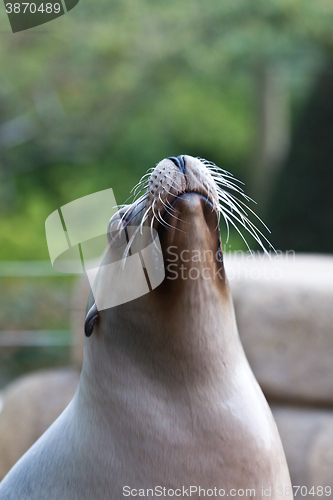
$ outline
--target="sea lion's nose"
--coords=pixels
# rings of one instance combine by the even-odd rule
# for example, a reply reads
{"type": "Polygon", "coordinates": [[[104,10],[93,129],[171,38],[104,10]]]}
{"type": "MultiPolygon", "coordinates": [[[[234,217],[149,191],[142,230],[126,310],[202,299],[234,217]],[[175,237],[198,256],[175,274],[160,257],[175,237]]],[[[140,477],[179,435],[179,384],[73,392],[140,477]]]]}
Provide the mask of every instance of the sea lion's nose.
{"type": "Polygon", "coordinates": [[[186,171],[185,160],[185,159],[184,155],[181,155],[177,157],[168,157],[167,159],[171,160],[179,169],[184,175],[186,171]]]}

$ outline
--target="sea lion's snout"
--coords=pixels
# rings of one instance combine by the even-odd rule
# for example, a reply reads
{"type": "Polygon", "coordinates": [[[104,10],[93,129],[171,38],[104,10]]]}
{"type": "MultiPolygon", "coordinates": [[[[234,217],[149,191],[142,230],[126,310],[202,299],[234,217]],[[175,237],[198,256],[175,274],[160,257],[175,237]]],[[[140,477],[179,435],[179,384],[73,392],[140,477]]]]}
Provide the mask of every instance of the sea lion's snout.
{"type": "Polygon", "coordinates": [[[210,208],[213,207],[217,218],[219,209],[219,200],[216,183],[210,171],[201,160],[187,155],[181,155],[177,157],[169,157],[161,161],[152,172],[148,181],[146,203],[146,208],[148,215],[147,219],[153,226],[156,230],[165,221],[168,216],[177,215],[174,206],[178,199],[187,193],[194,193],[201,195],[210,208]]]}

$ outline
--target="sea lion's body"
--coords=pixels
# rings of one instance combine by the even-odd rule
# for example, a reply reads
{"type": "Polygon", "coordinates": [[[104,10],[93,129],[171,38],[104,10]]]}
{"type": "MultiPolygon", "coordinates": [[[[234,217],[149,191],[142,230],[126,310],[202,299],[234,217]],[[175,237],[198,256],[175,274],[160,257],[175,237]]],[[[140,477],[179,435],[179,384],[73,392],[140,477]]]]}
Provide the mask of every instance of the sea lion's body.
{"type": "MultiPolygon", "coordinates": [[[[269,408],[247,362],[238,336],[231,296],[221,260],[215,258],[208,262],[195,262],[201,277],[193,280],[176,278],[167,271],[166,279],[158,288],[132,302],[99,312],[91,337],[86,339],[83,367],[78,390],[73,400],[62,415],[18,463],[0,485],[0,499],[5,500],[100,500],[139,496],[160,498],[158,487],[166,488],[165,499],[172,496],[168,489],[177,490],[174,496],[200,498],[193,488],[225,492],[225,496],[265,498],[269,488],[273,499],[292,498],[289,474],[277,429],[269,408]],[[210,270],[215,279],[207,279],[206,268],[210,270]]],[[[191,250],[219,252],[219,236],[214,208],[214,195],[209,205],[203,195],[192,191],[174,198],[173,208],[179,215],[172,220],[170,212],[166,217],[171,229],[159,232],[166,265],[170,256],[170,249],[180,257],[182,252],[191,250]]],[[[191,168],[191,157],[186,157],[187,168],[191,168]]],[[[178,262],[172,272],[181,270],[178,262]]]]}

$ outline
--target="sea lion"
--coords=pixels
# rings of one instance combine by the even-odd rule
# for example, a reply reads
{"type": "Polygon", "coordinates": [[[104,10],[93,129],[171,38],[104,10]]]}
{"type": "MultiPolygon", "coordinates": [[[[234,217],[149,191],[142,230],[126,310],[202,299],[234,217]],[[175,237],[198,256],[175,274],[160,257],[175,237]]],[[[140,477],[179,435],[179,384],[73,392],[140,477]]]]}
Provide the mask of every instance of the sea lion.
{"type": "MultiPolygon", "coordinates": [[[[189,156],[167,158],[159,163],[150,175],[147,184],[138,184],[144,193],[136,202],[122,209],[111,219],[108,230],[108,258],[112,263],[120,248],[126,258],[135,239],[128,239],[127,230],[130,222],[140,229],[145,226],[157,230],[163,254],[166,277],[159,287],[129,302],[101,310],[90,299],[85,329],[84,361],[78,389],[73,400],[60,417],[14,467],[0,485],[0,499],[5,500],[101,500],[135,496],[197,498],[207,495],[257,498],[292,499],[292,490],[284,453],[272,414],[248,364],[238,336],[232,300],[224,269],[217,211],[222,211],[220,201],[224,202],[223,216],[229,222],[233,199],[224,188],[237,189],[225,172],[216,173],[215,166],[189,156]],[[119,230],[114,234],[115,220],[119,230]]],[[[98,274],[103,277],[106,267],[101,266],[98,274]]]]}

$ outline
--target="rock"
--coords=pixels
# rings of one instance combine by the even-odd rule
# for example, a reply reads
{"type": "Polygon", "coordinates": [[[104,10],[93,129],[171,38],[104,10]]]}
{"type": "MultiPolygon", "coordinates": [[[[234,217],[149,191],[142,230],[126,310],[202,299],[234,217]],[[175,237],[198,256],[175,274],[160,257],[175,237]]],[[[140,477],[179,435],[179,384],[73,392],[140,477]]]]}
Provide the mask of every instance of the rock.
{"type": "Polygon", "coordinates": [[[330,486],[333,493],[333,416],[331,415],[322,425],[314,439],[309,454],[309,482],[317,487],[324,486],[330,486]]]}
{"type": "Polygon", "coordinates": [[[272,406],[272,410],[277,424],[284,448],[289,468],[292,483],[295,491],[297,486],[304,487],[298,493],[297,498],[302,498],[308,500],[320,497],[329,498],[333,498],[333,410],[322,410],[314,409],[292,408],[284,406],[272,406]],[[325,486],[328,493],[328,488],[331,488],[331,493],[325,496],[325,486]],[[323,495],[320,495],[321,487],[323,487],[323,495]],[[310,494],[311,488],[315,494],[310,494]]]}
{"type": "Polygon", "coordinates": [[[282,258],[264,258],[252,260],[247,257],[226,255],[226,269],[234,300],[237,320],[241,339],[248,358],[255,375],[268,399],[275,400],[331,404],[333,400],[333,326],[333,258],[328,256],[296,256],[292,255],[282,258]]]}
{"type": "Polygon", "coordinates": [[[60,369],[49,371],[42,371],[21,377],[9,385],[1,394],[2,404],[2,410],[0,414],[0,481],[16,462],[34,443],[46,430],[62,412],[74,396],[79,380],[79,372],[74,369],[60,369]]]}

